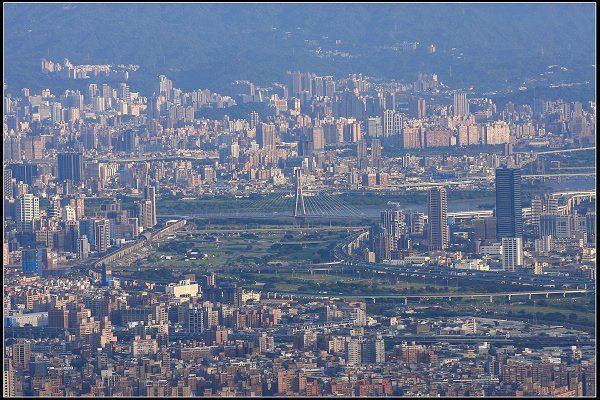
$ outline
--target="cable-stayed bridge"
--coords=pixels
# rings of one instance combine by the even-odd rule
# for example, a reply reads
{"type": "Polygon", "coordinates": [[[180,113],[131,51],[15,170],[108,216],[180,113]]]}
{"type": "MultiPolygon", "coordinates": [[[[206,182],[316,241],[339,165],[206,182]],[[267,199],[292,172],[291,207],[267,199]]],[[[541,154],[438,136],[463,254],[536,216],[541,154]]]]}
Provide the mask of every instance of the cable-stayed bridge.
{"type": "MultiPolygon", "coordinates": [[[[227,200],[215,201],[207,200],[207,206],[194,206],[190,202],[190,207],[180,206],[176,208],[180,213],[170,215],[158,214],[162,218],[203,218],[283,218],[287,217],[297,219],[318,218],[335,219],[372,217],[348,201],[348,194],[340,192],[327,188],[311,187],[305,184],[300,168],[295,173],[294,187],[285,187],[274,189],[269,193],[253,194],[246,196],[237,196],[227,200]]],[[[186,203],[182,198],[181,202],[186,203]]]]}
{"type": "MultiPolygon", "coordinates": [[[[325,187],[306,183],[300,169],[295,171],[294,187],[283,186],[266,193],[253,193],[248,195],[217,199],[204,199],[197,203],[191,202],[186,204],[187,200],[198,200],[193,198],[179,200],[170,213],[159,213],[158,217],[162,219],[187,218],[269,218],[302,220],[307,219],[371,219],[379,217],[379,212],[385,207],[381,201],[377,201],[377,206],[370,201],[371,196],[383,195],[388,196],[403,194],[404,185],[397,185],[393,188],[381,188],[381,190],[353,190],[325,187]],[[366,203],[361,199],[356,202],[355,196],[366,198],[366,203]]],[[[595,198],[595,191],[573,191],[556,193],[552,195],[569,198],[566,206],[570,208],[574,203],[586,199],[595,198]]],[[[448,215],[460,218],[491,216],[492,210],[451,211],[448,215]]],[[[447,186],[450,182],[429,182],[410,184],[422,190],[432,186],[447,186]]],[[[398,203],[387,201],[387,207],[399,207],[398,203]]],[[[527,208],[523,208],[524,214],[531,211],[527,208]]],[[[417,204],[408,205],[409,210],[417,204]]],[[[416,206],[425,207],[427,203],[416,206]]],[[[466,183],[462,181],[457,183],[466,183]]]]}
{"type": "Polygon", "coordinates": [[[360,218],[373,217],[362,210],[348,203],[340,193],[330,193],[319,190],[304,190],[301,197],[297,197],[293,190],[277,190],[268,194],[231,199],[230,201],[214,207],[190,207],[176,214],[159,214],[159,218],[189,218],[193,217],[200,218],[205,217],[234,218],[279,218],[286,217],[292,219],[324,218],[329,219],[360,218]],[[298,207],[295,206],[298,198],[298,207]]]}

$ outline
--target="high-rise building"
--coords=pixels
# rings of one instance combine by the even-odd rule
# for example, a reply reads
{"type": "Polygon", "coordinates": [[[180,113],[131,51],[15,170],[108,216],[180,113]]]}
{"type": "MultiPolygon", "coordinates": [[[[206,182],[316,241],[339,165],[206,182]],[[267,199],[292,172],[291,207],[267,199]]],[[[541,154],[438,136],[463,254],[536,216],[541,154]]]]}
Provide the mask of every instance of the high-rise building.
{"type": "Polygon", "coordinates": [[[451,141],[453,137],[453,133],[451,129],[445,127],[437,126],[431,126],[425,130],[425,147],[447,147],[452,145],[451,141]]]}
{"type": "Polygon", "coordinates": [[[391,235],[394,241],[397,241],[400,237],[402,235],[406,233],[405,218],[404,214],[402,210],[388,209],[380,213],[380,224],[382,228],[385,233],[391,235]]]}
{"type": "Polygon", "coordinates": [[[371,239],[371,248],[374,250],[376,262],[381,262],[385,260],[391,259],[393,251],[397,250],[397,244],[392,235],[384,231],[382,227],[378,226],[375,226],[371,228],[369,235],[371,239]]]}
{"type": "Polygon", "coordinates": [[[5,358],[4,361],[3,378],[4,376],[3,383],[3,397],[7,398],[16,396],[15,373],[13,365],[13,361],[9,358],[5,358]]]}
{"type": "Polygon", "coordinates": [[[377,116],[375,117],[369,117],[367,121],[367,134],[372,138],[377,138],[381,137],[383,133],[383,129],[381,121],[381,117],[377,116]]]}
{"type": "Polygon", "coordinates": [[[539,196],[535,196],[532,200],[531,205],[531,222],[534,228],[535,235],[539,235],[540,221],[540,217],[543,211],[543,206],[541,198],[539,196]]]}
{"type": "Polygon", "coordinates": [[[504,237],[522,237],[523,233],[521,197],[521,169],[504,167],[496,169],[496,203],[497,239],[501,239],[504,237]]]}
{"type": "Polygon", "coordinates": [[[585,225],[587,238],[587,242],[590,243],[595,243],[596,233],[596,213],[594,212],[588,212],[585,217],[585,225]]]}
{"type": "Polygon", "coordinates": [[[11,172],[11,178],[14,178],[16,182],[21,181],[29,185],[33,185],[35,177],[39,176],[39,169],[36,164],[24,163],[17,163],[15,164],[9,164],[5,170],[11,172]]]}
{"type": "Polygon", "coordinates": [[[85,215],[85,194],[81,194],[76,197],[74,202],[75,204],[75,208],[76,216],[77,220],[82,219],[85,215]]]}
{"type": "Polygon", "coordinates": [[[204,320],[205,309],[201,304],[189,302],[186,302],[179,306],[181,310],[183,324],[186,331],[192,333],[200,333],[204,332],[205,325],[204,320]]]}
{"type": "Polygon", "coordinates": [[[556,223],[555,224],[555,231],[553,237],[558,238],[570,238],[572,234],[573,227],[572,226],[572,221],[569,215],[556,215],[555,218],[556,223]]]}
{"type": "Polygon", "coordinates": [[[502,266],[505,271],[515,271],[519,267],[523,266],[523,255],[522,238],[518,237],[503,237],[501,241],[502,249],[502,266]]]}
{"type": "Polygon", "coordinates": [[[36,249],[23,249],[22,254],[22,272],[27,274],[32,273],[39,274],[48,267],[48,253],[46,248],[40,248],[36,249]]]}
{"type": "Polygon", "coordinates": [[[135,212],[138,219],[139,226],[146,228],[152,228],[152,205],[150,200],[143,200],[136,202],[136,208],[135,212]]]}
{"type": "Polygon", "coordinates": [[[360,365],[362,361],[362,342],[361,338],[352,338],[347,341],[346,346],[346,361],[348,365],[360,365]]]}
{"type": "Polygon", "coordinates": [[[48,326],[54,328],[58,328],[69,329],[69,310],[62,308],[58,308],[53,310],[48,311],[48,326]]]}
{"type": "Polygon", "coordinates": [[[16,370],[29,370],[29,362],[31,354],[31,342],[25,339],[18,338],[13,345],[12,351],[13,357],[13,365],[16,370]]]}
{"type": "Polygon", "coordinates": [[[400,134],[402,129],[402,114],[391,110],[384,110],[383,131],[383,136],[388,137],[393,135],[400,134]]]}
{"type": "Polygon", "coordinates": [[[215,287],[216,285],[216,274],[213,272],[211,272],[207,277],[207,286],[211,287],[215,287]]]}
{"type": "Polygon", "coordinates": [[[358,168],[362,170],[367,168],[368,166],[367,147],[367,143],[365,139],[362,139],[357,142],[357,158],[358,168]]]}
{"type": "Polygon", "coordinates": [[[429,190],[428,209],[428,228],[429,246],[430,250],[444,250],[448,247],[449,239],[449,231],[447,213],[447,193],[445,187],[434,187],[429,190]]]}
{"type": "Polygon", "coordinates": [[[43,158],[43,152],[44,142],[42,136],[38,136],[34,137],[25,138],[22,142],[24,152],[23,157],[26,160],[38,160],[43,158]]]}
{"type": "Polygon", "coordinates": [[[312,150],[315,151],[322,151],[324,147],[325,141],[324,132],[324,128],[319,125],[315,125],[311,130],[311,136],[312,150]]]}
{"type": "Polygon", "coordinates": [[[485,217],[480,219],[475,219],[472,223],[474,231],[474,236],[473,234],[475,240],[482,240],[494,242],[496,241],[496,217],[485,217]]]}
{"type": "Polygon", "coordinates": [[[60,218],[60,217],[62,213],[61,200],[60,196],[56,195],[53,195],[49,201],[49,204],[47,210],[47,216],[51,218],[60,218]]]}
{"type": "Polygon", "coordinates": [[[4,169],[3,172],[3,194],[4,198],[10,198],[13,196],[12,177],[12,170],[8,169],[4,169]]]}
{"type": "Polygon", "coordinates": [[[102,97],[107,100],[107,101],[113,97],[112,94],[112,90],[111,86],[107,84],[103,84],[102,87],[102,97]]]}
{"type": "Polygon", "coordinates": [[[119,98],[129,104],[131,103],[131,99],[130,90],[126,83],[121,83],[119,86],[119,98]]]}
{"type": "Polygon", "coordinates": [[[275,145],[275,125],[269,124],[261,123],[257,125],[256,138],[257,143],[261,148],[268,149],[274,149],[275,145]]]}
{"type": "Polygon", "coordinates": [[[410,117],[419,119],[423,119],[426,118],[426,103],[425,99],[421,98],[416,98],[418,99],[412,99],[409,103],[409,113],[410,117]]]}
{"type": "Polygon", "coordinates": [[[78,249],[77,248],[79,236],[80,234],[78,221],[74,220],[69,220],[65,222],[64,237],[64,251],[73,253],[77,253],[78,249]]]}
{"type": "Polygon", "coordinates": [[[585,370],[583,377],[583,396],[590,397],[594,397],[596,393],[595,378],[596,380],[595,369],[595,363],[591,363],[585,370]]]}
{"type": "Polygon", "coordinates": [[[469,114],[469,106],[467,98],[466,93],[462,92],[458,92],[454,94],[453,103],[453,110],[455,116],[465,116],[469,114]]]}
{"type": "Polygon", "coordinates": [[[288,81],[287,83],[289,96],[297,96],[303,89],[303,73],[296,71],[288,71],[287,74],[288,81]]]}
{"type": "Polygon", "coordinates": [[[250,114],[250,118],[249,125],[250,129],[252,129],[256,127],[259,123],[260,120],[258,112],[254,111],[251,111],[250,114]]]}
{"type": "Polygon", "coordinates": [[[89,86],[88,84],[87,98],[88,104],[91,104],[93,98],[98,96],[99,93],[98,86],[97,84],[90,84],[89,86]]]}
{"type": "Polygon", "coordinates": [[[324,76],[323,79],[324,80],[324,84],[325,96],[332,97],[336,89],[336,85],[334,80],[332,76],[324,76]]]}
{"type": "Polygon", "coordinates": [[[544,213],[540,215],[539,234],[542,237],[550,235],[551,236],[556,236],[557,226],[557,217],[559,216],[552,214],[544,213]]]}
{"type": "Polygon", "coordinates": [[[547,213],[555,215],[559,214],[558,203],[558,197],[551,195],[549,195],[547,199],[547,213]]]}
{"type": "Polygon", "coordinates": [[[17,231],[22,232],[31,232],[33,220],[39,217],[39,198],[31,194],[24,194],[17,199],[16,204],[16,213],[17,231]]]}
{"type": "Polygon", "coordinates": [[[422,148],[425,144],[425,129],[418,127],[406,127],[402,129],[402,147],[405,149],[418,148],[422,148]]]}
{"type": "Polygon", "coordinates": [[[80,232],[81,237],[86,236],[89,244],[91,245],[95,245],[95,233],[94,224],[96,220],[91,218],[85,218],[78,221],[79,222],[80,232]]]}
{"type": "Polygon", "coordinates": [[[151,216],[150,220],[151,224],[151,228],[157,224],[156,211],[156,187],[154,186],[145,186],[144,189],[144,198],[146,201],[150,201],[151,211],[151,216]]]}
{"type": "Polygon", "coordinates": [[[66,205],[63,209],[62,217],[63,221],[76,221],[76,213],[74,208],[69,205],[66,205]]]}
{"type": "Polygon", "coordinates": [[[236,142],[235,142],[230,145],[230,153],[231,157],[235,160],[239,158],[240,152],[240,147],[238,143],[236,142]]]}
{"type": "Polygon", "coordinates": [[[244,304],[243,297],[243,288],[238,286],[234,284],[233,286],[228,286],[223,288],[222,294],[223,298],[223,303],[228,304],[232,304],[237,307],[238,307],[244,304]]]}
{"type": "Polygon", "coordinates": [[[372,139],[371,146],[371,165],[377,170],[383,168],[382,152],[381,141],[380,139],[372,139]]]}
{"type": "Polygon", "coordinates": [[[165,96],[167,100],[171,100],[171,93],[173,88],[173,84],[172,81],[165,76],[160,74],[159,78],[160,82],[159,83],[159,92],[160,94],[165,96]]]}
{"type": "Polygon", "coordinates": [[[410,213],[410,224],[409,222],[410,228],[410,233],[414,235],[420,235],[424,234],[424,224],[425,226],[424,219],[424,214],[422,213],[417,212],[413,213],[410,213]]]}
{"type": "Polygon", "coordinates": [[[77,184],[81,182],[83,178],[83,155],[80,153],[58,153],[58,159],[57,178],[58,182],[63,182],[68,179],[77,184]]]}
{"type": "Polygon", "coordinates": [[[5,136],[3,140],[3,161],[20,161],[22,158],[22,142],[20,136],[5,136]]]}
{"type": "Polygon", "coordinates": [[[381,363],[385,362],[385,345],[384,340],[380,334],[375,337],[371,337],[362,344],[362,363],[381,363]]]}
{"type": "Polygon", "coordinates": [[[106,252],[110,245],[110,223],[109,219],[98,219],[94,221],[94,226],[95,236],[94,234],[95,242],[95,250],[101,253],[106,252]]]}
{"type": "Polygon", "coordinates": [[[88,258],[90,250],[90,245],[88,239],[86,235],[82,235],[78,240],[77,243],[77,252],[78,256],[80,259],[84,259],[88,258]]]}

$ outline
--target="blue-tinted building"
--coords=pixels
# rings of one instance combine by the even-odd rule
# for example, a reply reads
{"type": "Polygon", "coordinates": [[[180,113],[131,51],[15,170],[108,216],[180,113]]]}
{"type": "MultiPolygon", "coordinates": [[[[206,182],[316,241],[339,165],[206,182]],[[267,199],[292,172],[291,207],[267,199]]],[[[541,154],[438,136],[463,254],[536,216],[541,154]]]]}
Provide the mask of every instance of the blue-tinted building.
{"type": "Polygon", "coordinates": [[[44,248],[40,249],[24,249],[22,252],[22,273],[37,273],[39,274],[42,270],[47,269],[47,260],[48,258],[47,249],[44,248]]]}
{"type": "Polygon", "coordinates": [[[57,157],[57,182],[63,182],[68,179],[69,180],[76,184],[81,182],[83,178],[83,157],[82,153],[59,153],[57,157]]]}
{"type": "Polygon", "coordinates": [[[497,241],[505,237],[522,237],[523,233],[521,194],[521,169],[504,167],[496,169],[496,219],[497,241]]]}

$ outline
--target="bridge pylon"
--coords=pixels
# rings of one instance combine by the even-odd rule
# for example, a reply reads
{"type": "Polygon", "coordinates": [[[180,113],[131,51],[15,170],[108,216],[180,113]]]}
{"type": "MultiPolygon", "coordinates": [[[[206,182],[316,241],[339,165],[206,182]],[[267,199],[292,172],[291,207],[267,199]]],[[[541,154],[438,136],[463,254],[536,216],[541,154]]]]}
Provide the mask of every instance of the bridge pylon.
{"type": "Polygon", "coordinates": [[[296,217],[304,217],[307,215],[302,189],[301,175],[302,171],[299,167],[294,171],[295,175],[295,206],[293,216],[296,217]]]}

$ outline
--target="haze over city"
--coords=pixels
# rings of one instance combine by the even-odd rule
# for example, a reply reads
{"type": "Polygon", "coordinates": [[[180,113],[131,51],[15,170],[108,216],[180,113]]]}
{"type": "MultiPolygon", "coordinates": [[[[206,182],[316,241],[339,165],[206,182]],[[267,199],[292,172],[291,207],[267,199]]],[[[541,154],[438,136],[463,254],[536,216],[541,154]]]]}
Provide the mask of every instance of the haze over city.
{"type": "Polygon", "coordinates": [[[4,397],[187,397],[191,396],[414,397],[595,397],[596,171],[596,6],[592,3],[534,4],[202,3],[4,3],[3,157],[4,397]]]}

